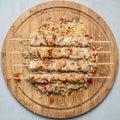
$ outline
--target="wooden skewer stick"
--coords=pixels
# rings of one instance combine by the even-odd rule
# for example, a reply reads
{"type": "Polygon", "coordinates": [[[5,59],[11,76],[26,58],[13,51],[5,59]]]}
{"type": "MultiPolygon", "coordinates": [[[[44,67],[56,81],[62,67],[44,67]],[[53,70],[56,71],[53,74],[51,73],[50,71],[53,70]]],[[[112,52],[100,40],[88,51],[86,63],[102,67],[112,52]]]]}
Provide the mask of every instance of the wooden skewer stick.
{"type": "Polygon", "coordinates": [[[11,66],[21,67],[28,66],[30,65],[19,64],[15,64],[11,66]]]}
{"type": "MultiPolygon", "coordinates": [[[[111,76],[87,76],[87,78],[111,78],[111,76]]],[[[35,76],[42,76],[39,74],[30,74],[29,77],[34,75],[35,76]]]]}
{"type": "Polygon", "coordinates": [[[30,53],[28,52],[23,52],[15,51],[13,52],[8,52],[11,54],[23,53],[30,53]]]}
{"type": "Polygon", "coordinates": [[[89,65],[112,65],[114,63],[89,63],[89,65]]]}
{"type": "MultiPolygon", "coordinates": [[[[90,65],[112,65],[114,63],[87,63],[90,65]]],[[[30,65],[19,64],[15,64],[11,66],[17,66],[19,67],[22,66],[20,67],[24,66],[28,66],[30,65]]]]}
{"type": "MultiPolygon", "coordinates": [[[[111,53],[113,51],[91,51],[88,53],[111,53]]],[[[27,53],[26,54],[30,52],[23,52],[15,51],[13,52],[8,52],[11,54],[23,53],[27,53]]]]}
{"type": "Polygon", "coordinates": [[[15,41],[28,41],[32,39],[19,38],[12,38],[8,40],[15,41]]]}
{"type": "MultiPolygon", "coordinates": [[[[109,78],[110,80],[111,76],[101,76],[95,77],[97,76],[93,77],[86,77],[89,78],[98,79],[102,79],[109,78]]],[[[20,78],[29,78],[31,76],[27,76],[25,77],[19,77],[20,78]]],[[[13,77],[15,78],[13,79],[17,78],[19,78],[17,77],[13,77]]],[[[35,75],[33,76],[38,76],[36,75],[35,75]]]]}
{"type": "Polygon", "coordinates": [[[91,51],[88,53],[111,53],[113,51],[91,51]]]}
{"type": "Polygon", "coordinates": [[[105,78],[111,78],[111,76],[96,76],[92,77],[86,77],[89,78],[93,78],[97,79],[102,78],[100,79],[105,78]]]}
{"type": "Polygon", "coordinates": [[[111,43],[113,41],[88,41],[92,43],[92,42],[101,43],[111,43]]]}
{"type": "MultiPolygon", "coordinates": [[[[8,40],[19,41],[23,41],[21,40],[25,41],[29,41],[33,39],[20,38],[12,38],[8,40]]],[[[101,41],[103,40],[99,41],[95,41],[92,40],[88,42],[94,43],[92,42],[101,43],[101,42],[104,43],[111,43],[113,41],[101,41]]]]}

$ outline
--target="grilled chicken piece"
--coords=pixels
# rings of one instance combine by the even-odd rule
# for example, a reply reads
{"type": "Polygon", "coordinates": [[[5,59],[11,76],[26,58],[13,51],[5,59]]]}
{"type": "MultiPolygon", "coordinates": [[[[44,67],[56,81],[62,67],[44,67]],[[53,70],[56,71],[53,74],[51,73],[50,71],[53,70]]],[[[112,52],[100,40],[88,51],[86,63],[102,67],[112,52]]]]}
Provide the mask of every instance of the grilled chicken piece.
{"type": "Polygon", "coordinates": [[[75,58],[84,59],[82,58],[88,59],[90,57],[89,48],[83,48],[69,47],[70,48],[66,47],[59,48],[51,47],[42,47],[38,48],[34,47],[31,47],[29,51],[30,57],[33,58],[75,58]]]}
{"type": "Polygon", "coordinates": [[[85,74],[81,73],[53,73],[51,74],[45,74],[31,75],[29,79],[30,79],[31,82],[36,83],[45,83],[58,81],[73,82],[77,82],[81,83],[86,79],[85,74]]]}
{"type": "Polygon", "coordinates": [[[90,71],[90,66],[87,61],[80,60],[78,61],[63,59],[61,59],[57,60],[59,59],[55,59],[53,60],[45,60],[41,61],[43,60],[35,61],[30,61],[29,65],[29,69],[32,71],[67,71],[65,72],[74,71],[79,71],[86,72],[90,71]]]}
{"type": "Polygon", "coordinates": [[[84,37],[75,37],[77,38],[70,37],[66,37],[58,36],[58,37],[54,35],[37,35],[37,36],[30,40],[30,46],[38,47],[39,46],[76,46],[77,47],[82,46],[86,47],[84,46],[89,46],[89,41],[84,37]]]}

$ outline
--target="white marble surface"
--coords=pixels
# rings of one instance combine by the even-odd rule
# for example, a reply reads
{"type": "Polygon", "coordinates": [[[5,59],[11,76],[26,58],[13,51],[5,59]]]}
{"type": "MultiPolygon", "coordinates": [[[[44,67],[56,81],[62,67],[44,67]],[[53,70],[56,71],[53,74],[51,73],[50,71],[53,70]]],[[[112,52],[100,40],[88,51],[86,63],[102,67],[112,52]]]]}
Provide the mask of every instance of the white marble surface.
{"type": "MultiPolygon", "coordinates": [[[[3,78],[1,67],[0,68],[0,120],[49,120],[49,118],[47,118],[40,116],[34,114],[25,108],[20,104],[17,101],[11,94],[8,89],[6,84],[3,78]]],[[[113,88],[110,93],[102,103],[94,109],[84,115],[73,118],[71,119],[76,120],[120,120],[120,72],[119,70],[118,73],[116,81],[113,88]]],[[[5,36],[6,35],[8,30],[14,21],[24,12],[28,9],[40,3],[45,2],[50,0],[0,0],[0,47],[0,51],[1,51],[3,43],[5,36]]],[[[116,39],[119,48],[120,50],[120,0],[71,0],[84,5],[92,9],[100,15],[105,20],[112,30],[116,39]]]]}

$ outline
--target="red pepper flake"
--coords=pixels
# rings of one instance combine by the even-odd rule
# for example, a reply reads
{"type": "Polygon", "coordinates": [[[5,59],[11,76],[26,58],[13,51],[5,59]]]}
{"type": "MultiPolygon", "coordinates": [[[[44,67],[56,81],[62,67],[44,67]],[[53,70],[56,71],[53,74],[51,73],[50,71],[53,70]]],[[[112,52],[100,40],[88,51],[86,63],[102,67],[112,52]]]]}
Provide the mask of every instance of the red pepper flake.
{"type": "Polygon", "coordinates": [[[49,100],[51,105],[52,104],[54,103],[54,98],[52,97],[51,96],[49,100]]]}
{"type": "Polygon", "coordinates": [[[92,35],[89,35],[89,39],[92,39],[92,35]]]}
{"type": "Polygon", "coordinates": [[[68,95],[71,95],[72,93],[72,91],[70,90],[68,90],[68,95]]]}
{"type": "Polygon", "coordinates": [[[65,19],[61,17],[60,20],[62,23],[65,19]]]}
{"type": "Polygon", "coordinates": [[[50,24],[46,24],[46,29],[48,30],[50,26],[50,24]]]}
{"type": "Polygon", "coordinates": [[[89,35],[87,34],[83,35],[86,37],[89,37],[89,35]]]}
{"type": "Polygon", "coordinates": [[[54,27],[52,27],[52,31],[55,31],[57,29],[54,27]]]}
{"type": "Polygon", "coordinates": [[[83,35],[89,39],[92,39],[92,35],[87,34],[83,35]]]}
{"type": "Polygon", "coordinates": [[[17,73],[13,74],[15,78],[13,78],[17,81],[21,81],[20,77],[20,73],[17,73]]]}
{"type": "Polygon", "coordinates": [[[97,69],[96,67],[92,67],[92,72],[95,73],[96,73],[97,69]]]}
{"type": "Polygon", "coordinates": [[[92,47],[91,47],[94,52],[96,49],[96,44],[92,44],[92,47]]]}
{"type": "Polygon", "coordinates": [[[20,77],[20,73],[16,73],[15,72],[14,77],[20,77]]]}
{"type": "Polygon", "coordinates": [[[91,79],[90,77],[87,81],[88,84],[91,84],[93,81],[92,77],[91,79]]]}
{"type": "Polygon", "coordinates": [[[60,35],[63,36],[65,36],[65,32],[63,30],[60,35]]]}

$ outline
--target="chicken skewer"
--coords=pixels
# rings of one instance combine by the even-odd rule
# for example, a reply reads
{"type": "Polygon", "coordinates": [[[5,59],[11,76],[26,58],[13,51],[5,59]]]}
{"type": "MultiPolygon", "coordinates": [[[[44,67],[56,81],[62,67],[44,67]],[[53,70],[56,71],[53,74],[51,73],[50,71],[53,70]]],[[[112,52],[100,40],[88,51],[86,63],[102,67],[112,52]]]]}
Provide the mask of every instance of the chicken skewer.
{"type": "Polygon", "coordinates": [[[55,73],[49,74],[51,73],[47,73],[45,74],[37,74],[39,75],[34,74],[30,75],[29,80],[34,83],[45,83],[59,81],[76,82],[79,82],[80,84],[83,80],[87,79],[86,78],[85,74],[81,73],[55,73]]]}
{"type": "MultiPolygon", "coordinates": [[[[32,81],[30,82],[37,83],[44,83],[57,81],[56,78],[52,77],[52,74],[44,74],[47,75],[43,77],[42,78],[43,74],[31,74],[33,75],[29,75],[24,77],[18,77],[21,79],[28,79],[32,81]]],[[[109,76],[86,76],[83,74],[83,78],[85,76],[85,78],[101,79],[107,79],[105,78],[110,79],[113,77],[109,76]]],[[[60,80],[64,82],[65,81],[70,81],[70,79],[68,77],[66,80],[59,78],[57,79],[60,80]]],[[[73,82],[80,82],[83,80],[81,79],[76,80],[78,81],[72,80],[71,81],[73,82]]],[[[81,77],[79,78],[82,78],[82,74],[83,73],[78,73],[78,76],[80,74],[81,77]]],[[[60,73],[61,75],[59,76],[67,74],[65,73],[60,73]]],[[[15,80],[17,77],[14,77],[15,80]]],[[[77,74],[77,73],[73,73],[73,74],[77,74]]],[[[54,74],[53,75],[54,77],[54,74]]]]}
{"type": "Polygon", "coordinates": [[[30,46],[34,46],[35,47],[43,45],[44,46],[88,46],[88,40],[83,37],[82,39],[82,37],[78,38],[67,37],[63,37],[61,36],[57,37],[53,35],[49,35],[45,36],[39,35],[40,36],[36,36],[36,38],[30,40],[30,46]]]}
{"type": "MultiPolygon", "coordinates": [[[[19,42],[26,41],[31,41],[33,39],[27,38],[12,38],[8,40],[15,41],[21,41],[19,42]]],[[[103,43],[111,43],[111,41],[106,41],[100,40],[102,41],[94,40],[89,40],[89,43],[95,43],[93,42],[100,43],[102,42],[103,43]]]]}
{"type": "Polygon", "coordinates": [[[75,72],[71,73],[59,73],[55,72],[57,73],[54,73],[50,74],[52,73],[38,74],[30,74],[29,79],[31,82],[36,83],[47,83],[51,82],[49,83],[57,81],[70,82],[81,83],[86,80],[90,78],[96,78],[94,79],[99,78],[97,79],[104,78],[102,79],[107,78],[112,78],[109,76],[93,76],[93,74],[87,75],[83,73],[73,73],[75,72]]]}
{"type": "MultiPolygon", "coordinates": [[[[89,40],[85,37],[68,37],[58,36],[58,37],[54,35],[47,35],[41,34],[43,35],[39,35],[29,40],[30,46],[36,47],[41,46],[69,46],[84,47],[88,46],[92,43],[94,42],[91,40],[89,40]]],[[[105,41],[106,44],[106,42],[110,43],[110,41],[105,41]]]]}
{"type": "MultiPolygon", "coordinates": [[[[99,63],[91,63],[91,62],[87,64],[92,65],[98,65],[96,66],[101,65],[111,65],[115,64],[111,62],[99,63]]],[[[29,67],[29,64],[14,64],[11,66],[18,67],[22,67],[26,66],[29,67]]]]}
{"type": "Polygon", "coordinates": [[[91,72],[91,70],[93,67],[93,65],[90,65],[87,61],[83,60],[75,61],[74,60],[60,59],[58,60],[56,59],[52,60],[45,60],[41,61],[43,60],[35,61],[30,61],[29,65],[29,69],[32,71],[68,71],[66,72],[70,71],[68,72],[72,71],[81,72],[79,71],[84,72],[89,72],[87,71],[91,72]]]}
{"type": "MultiPolygon", "coordinates": [[[[33,47],[37,46],[35,47],[42,46],[74,46],[78,47],[80,46],[84,47],[82,46],[86,47],[84,46],[89,46],[90,44],[94,42],[95,41],[89,40],[85,37],[75,37],[77,38],[72,37],[68,37],[58,36],[58,37],[54,35],[48,35],[40,34],[42,35],[38,35],[31,39],[30,38],[29,44],[30,42],[30,46],[35,46],[33,47]]],[[[111,41],[105,41],[105,43],[108,42],[108,43],[111,41]]]]}
{"type": "MultiPolygon", "coordinates": [[[[15,41],[20,41],[18,42],[26,41],[30,41],[28,42],[32,41],[30,42],[34,42],[34,40],[35,39],[31,39],[27,38],[29,39],[25,38],[12,38],[8,40],[15,41]]],[[[90,44],[95,43],[111,43],[111,41],[107,40],[103,41],[105,40],[98,40],[100,41],[96,40],[88,40],[89,45],[90,44]]],[[[39,45],[35,46],[36,45],[30,45],[35,47],[39,47],[41,46],[39,45]]],[[[81,47],[81,46],[75,46],[77,47],[81,47]]],[[[35,40],[36,43],[38,41],[36,40],[35,40]]],[[[87,46],[83,46],[82,47],[86,47],[87,46]]],[[[43,46],[46,46],[44,45],[40,45],[43,46]]],[[[69,38],[71,38],[70,36],[69,38]]],[[[48,47],[49,47],[49,46],[48,45],[48,47]]],[[[58,45],[58,47],[59,47],[59,46],[58,45]]]]}
{"type": "MultiPolygon", "coordinates": [[[[37,50],[38,50],[40,49],[36,49],[34,46],[33,48],[35,49],[28,51],[30,52],[24,51],[26,52],[21,51],[17,51],[9,52],[7,53],[13,54],[17,54],[22,53],[20,54],[24,53],[27,54],[32,51],[37,50]]],[[[111,53],[113,51],[91,51],[88,53],[111,53]]]]}
{"type": "Polygon", "coordinates": [[[41,59],[46,58],[78,58],[83,59],[81,58],[86,58],[86,59],[90,57],[90,53],[89,50],[90,52],[89,48],[82,48],[70,47],[72,48],[68,47],[70,48],[66,47],[59,48],[51,47],[41,47],[37,48],[35,47],[31,47],[29,51],[30,57],[31,58],[43,58],[41,59]]]}

